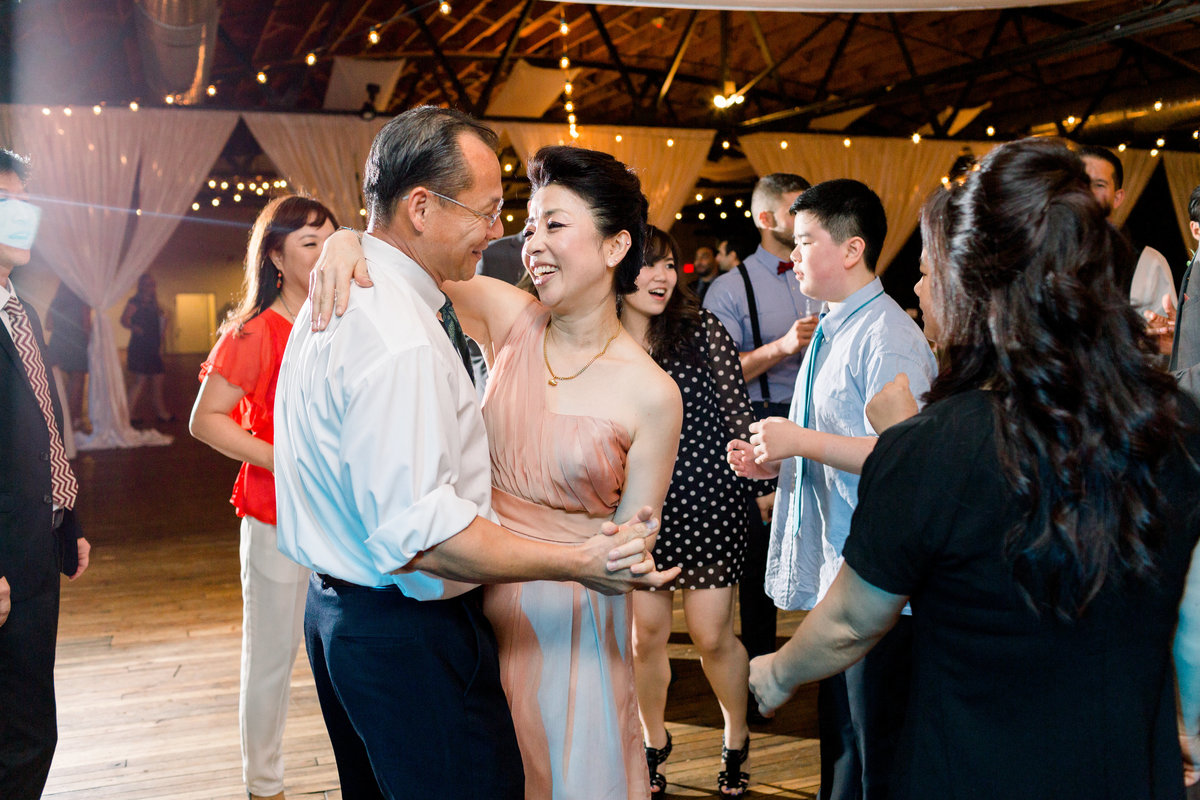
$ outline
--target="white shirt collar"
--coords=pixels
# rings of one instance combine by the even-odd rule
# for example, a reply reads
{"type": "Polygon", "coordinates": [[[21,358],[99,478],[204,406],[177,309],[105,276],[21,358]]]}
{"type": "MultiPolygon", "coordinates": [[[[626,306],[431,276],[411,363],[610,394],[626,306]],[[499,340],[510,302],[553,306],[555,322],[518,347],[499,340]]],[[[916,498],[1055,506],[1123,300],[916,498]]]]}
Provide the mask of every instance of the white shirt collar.
{"type": "Polygon", "coordinates": [[[402,251],[383,240],[366,232],[362,238],[363,254],[372,267],[382,267],[395,270],[399,276],[411,285],[418,295],[436,314],[447,301],[445,294],[440,290],[432,277],[414,260],[402,251]]]}

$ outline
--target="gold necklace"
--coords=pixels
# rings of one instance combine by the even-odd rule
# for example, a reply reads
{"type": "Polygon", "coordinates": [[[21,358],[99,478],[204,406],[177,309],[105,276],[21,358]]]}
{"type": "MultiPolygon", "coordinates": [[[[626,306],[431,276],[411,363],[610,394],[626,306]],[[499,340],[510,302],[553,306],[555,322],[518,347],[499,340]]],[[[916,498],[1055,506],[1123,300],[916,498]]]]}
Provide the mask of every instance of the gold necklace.
{"type": "Polygon", "coordinates": [[[588,361],[583,367],[573,374],[568,376],[557,376],[549,362],[547,348],[550,323],[549,321],[543,339],[543,354],[545,366],[551,377],[548,381],[548,385],[555,386],[561,381],[571,380],[578,377],[607,352],[608,348],[620,333],[622,329],[619,322],[616,331],[607,341],[601,350],[588,361]]]}
{"type": "Polygon", "coordinates": [[[284,298],[282,292],[279,292],[278,298],[283,306],[289,317],[291,322],[295,323],[296,316],[291,310],[284,298]]]}

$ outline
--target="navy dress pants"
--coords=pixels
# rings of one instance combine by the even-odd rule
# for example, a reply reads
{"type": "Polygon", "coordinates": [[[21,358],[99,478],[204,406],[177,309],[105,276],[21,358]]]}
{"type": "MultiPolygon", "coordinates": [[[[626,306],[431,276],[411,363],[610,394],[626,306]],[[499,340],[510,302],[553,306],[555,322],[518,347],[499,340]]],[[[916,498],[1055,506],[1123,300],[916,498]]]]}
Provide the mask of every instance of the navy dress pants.
{"type": "Polygon", "coordinates": [[[480,608],[479,589],[449,600],[417,602],[398,591],[332,584],[314,573],[310,581],[305,614],[305,639],[321,708],[332,743],[345,800],[422,798],[520,800],[525,795],[523,770],[510,713],[500,682],[495,635],[480,608]]]}

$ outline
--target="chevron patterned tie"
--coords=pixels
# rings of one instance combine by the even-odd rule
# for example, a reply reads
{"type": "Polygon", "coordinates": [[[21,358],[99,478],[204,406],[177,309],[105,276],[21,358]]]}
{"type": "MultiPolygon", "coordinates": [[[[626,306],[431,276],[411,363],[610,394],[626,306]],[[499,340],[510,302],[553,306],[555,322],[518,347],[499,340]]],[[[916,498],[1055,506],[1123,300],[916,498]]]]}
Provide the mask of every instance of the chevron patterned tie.
{"type": "Polygon", "coordinates": [[[69,464],[59,428],[55,421],[47,373],[26,312],[15,295],[10,295],[3,309],[8,313],[15,344],[33,388],[49,432],[53,502],[58,507],[66,509],[73,508],[77,493],[77,483],[69,464]]]}

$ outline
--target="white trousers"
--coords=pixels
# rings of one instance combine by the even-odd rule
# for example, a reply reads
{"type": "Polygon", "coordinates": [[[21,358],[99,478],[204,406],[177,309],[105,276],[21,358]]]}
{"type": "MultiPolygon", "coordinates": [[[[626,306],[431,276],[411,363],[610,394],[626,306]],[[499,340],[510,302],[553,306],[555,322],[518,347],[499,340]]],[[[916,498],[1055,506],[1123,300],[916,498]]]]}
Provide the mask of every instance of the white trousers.
{"type": "Polygon", "coordinates": [[[251,794],[269,796],[284,791],[282,741],[290,692],[290,679],[301,639],[309,570],[295,563],[277,550],[276,527],[247,516],[242,519],[240,547],[241,577],[243,601],[243,626],[239,712],[244,783],[251,794]]]}

